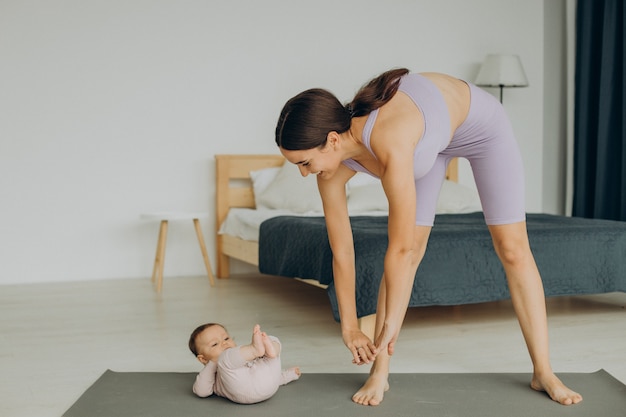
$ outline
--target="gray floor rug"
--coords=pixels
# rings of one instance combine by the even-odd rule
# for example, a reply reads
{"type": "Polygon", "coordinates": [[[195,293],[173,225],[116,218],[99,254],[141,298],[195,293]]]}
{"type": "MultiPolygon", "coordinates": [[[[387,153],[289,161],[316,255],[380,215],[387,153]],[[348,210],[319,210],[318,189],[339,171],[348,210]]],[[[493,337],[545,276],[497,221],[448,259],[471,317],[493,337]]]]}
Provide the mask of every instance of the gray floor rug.
{"type": "Polygon", "coordinates": [[[626,416],[626,386],[603,370],[592,373],[563,373],[558,375],[566,384],[584,395],[584,402],[573,406],[562,406],[552,401],[543,393],[535,392],[529,388],[530,374],[391,374],[390,379],[391,390],[386,394],[384,402],[379,407],[364,407],[351,402],[350,397],[366,378],[366,374],[305,374],[298,380],[280,388],[276,395],[265,402],[253,405],[238,405],[219,397],[198,398],[190,391],[196,373],[173,373],[139,372],[121,373],[108,370],[86,391],[66,413],[64,417],[134,416],[167,417],[187,416],[277,417],[284,416],[339,417],[364,416],[418,416],[422,417],[441,416],[486,417],[575,416],[626,416]]]}

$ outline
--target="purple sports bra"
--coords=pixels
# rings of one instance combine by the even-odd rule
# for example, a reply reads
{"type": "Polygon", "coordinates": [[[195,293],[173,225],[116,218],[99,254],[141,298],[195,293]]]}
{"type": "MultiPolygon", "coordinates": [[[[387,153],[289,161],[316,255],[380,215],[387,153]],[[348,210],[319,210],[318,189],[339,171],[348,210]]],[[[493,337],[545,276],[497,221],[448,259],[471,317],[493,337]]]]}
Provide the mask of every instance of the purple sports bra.
{"type": "MultiPolygon", "coordinates": [[[[449,112],[442,94],[435,85],[427,78],[418,74],[408,74],[402,77],[398,90],[408,95],[413,101],[422,114],[424,122],[424,132],[415,148],[414,157],[414,176],[416,180],[427,174],[432,167],[438,154],[448,146],[451,137],[449,112]]],[[[369,114],[362,133],[363,143],[373,155],[370,143],[370,138],[379,110],[377,109],[369,114]]],[[[367,173],[376,176],[355,160],[349,159],[342,162],[354,171],[367,173]]]]}

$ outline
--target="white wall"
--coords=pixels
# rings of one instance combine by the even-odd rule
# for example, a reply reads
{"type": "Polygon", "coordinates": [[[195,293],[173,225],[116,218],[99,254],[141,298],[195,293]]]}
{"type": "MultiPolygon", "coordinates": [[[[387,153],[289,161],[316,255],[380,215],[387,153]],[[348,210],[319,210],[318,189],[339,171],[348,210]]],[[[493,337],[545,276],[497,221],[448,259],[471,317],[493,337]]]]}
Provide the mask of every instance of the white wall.
{"type": "Polygon", "coordinates": [[[544,5],[544,87],[544,126],[543,157],[543,212],[563,215],[566,211],[566,170],[567,160],[565,151],[567,139],[567,100],[572,98],[567,96],[567,70],[566,65],[567,59],[566,16],[566,0],[545,0],[544,5]]]}
{"type": "MultiPolygon", "coordinates": [[[[138,219],[142,211],[167,209],[210,210],[214,204],[214,153],[276,153],[273,136],[274,123],[285,100],[307,87],[325,87],[347,101],[364,81],[390,67],[406,66],[415,71],[443,71],[472,81],[485,54],[494,52],[519,53],[530,81],[530,88],[506,90],[504,100],[523,152],[527,175],[527,210],[542,210],[543,89],[543,1],[493,0],[328,0],[304,1],[98,0],[2,0],[0,10],[0,283],[67,281],[150,276],[158,225],[138,219]]],[[[205,273],[191,224],[171,224],[165,270],[166,277],[205,273]]],[[[212,218],[203,225],[211,256],[214,260],[214,226],[212,218]]]]}

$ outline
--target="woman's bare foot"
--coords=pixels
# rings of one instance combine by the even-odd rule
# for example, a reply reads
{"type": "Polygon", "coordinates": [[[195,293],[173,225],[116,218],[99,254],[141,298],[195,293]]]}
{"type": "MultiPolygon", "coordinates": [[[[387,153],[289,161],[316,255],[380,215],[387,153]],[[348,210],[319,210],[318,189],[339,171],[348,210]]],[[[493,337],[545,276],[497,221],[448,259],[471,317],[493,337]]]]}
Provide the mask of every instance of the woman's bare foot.
{"type": "Polygon", "coordinates": [[[263,338],[263,334],[260,329],[260,325],[257,324],[253,329],[252,341],[250,345],[253,348],[256,359],[262,357],[266,355],[266,347],[263,338]]]}
{"type": "Polygon", "coordinates": [[[374,406],[378,405],[383,401],[384,393],[389,390],[388,378],[382,375],[371,374],[365,383],[352,397],[353,402],[363,405],[369,405],[374,406]]]}
{"type": "Polygon", "coordinates": [[[545,392],[551,397],[551,399],[563,405],[569,405],[576,404],[584,400],[580,394],[573,391],[564,385],[556,375],[552,374],[542,377],[534,374],[530,385],[533,390],[545,392]]]}

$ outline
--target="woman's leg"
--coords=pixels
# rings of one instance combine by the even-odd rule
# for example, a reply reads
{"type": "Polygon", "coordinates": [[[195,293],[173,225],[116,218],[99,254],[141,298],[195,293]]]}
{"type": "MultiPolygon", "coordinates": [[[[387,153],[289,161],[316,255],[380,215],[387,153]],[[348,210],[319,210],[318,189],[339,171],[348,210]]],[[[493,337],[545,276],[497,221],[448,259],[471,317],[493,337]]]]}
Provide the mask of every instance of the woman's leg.
{"type": "MultiPolygon", "coordinates": [[[[352,400],[357,403],[363,405],[379,405],[382,401],[384,396],[384,392],[389,389],[388,379],[390,359],[386,349],[378,353],[374,362],[371,367],[369,376],[364,385],[352,396],[352,400]]],[[[383,275],[379,289],[374,339],[376,341],[376,336],[380,333],[384,321],[386,297],[385,282],[385,277],[383,275]]]]}
{"type": "MultiPolygon", "coordinates": [[[[378,353],[370,371],[369,376],[364,385],[353,395],[352,400],[357,403],[364,405],[377,405],[381,403],[384,396],[384,392],[389,389],[388,379],[390,362],[390,356],[386,348],[378,353]]],[[[427,226],[415,226],[414,232],[415,252],[415,267],[410,282],[406,284],[408,288],[406,296],[407,300],[393,300],[396,302],[408,303],[412,289],[416,271],[419,264],[423,258],[430,233],[432,228],[427,226]]],[[[382,330],[385,321],[386,305],[387,301],[386,296],[385,276],[383,275],[379,289],[375,330],[375,341],[382,330]]]]}
{"type": "Polygon", "coordinates": [[[547,318],[544,291],[540,275],[530,248],[525,221],[513,224],[489,226],[496,252],[501,261],[505,271],[514,308],[533,364],[534,370],[531,386],[535,390],[546,391],[553,400],[565,405],[575,404],[582,401],[582,396],[566,387],[553,373],[550,362],[547,318]]]}

